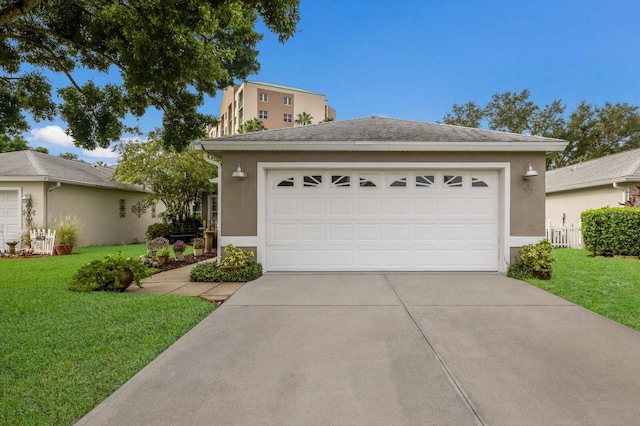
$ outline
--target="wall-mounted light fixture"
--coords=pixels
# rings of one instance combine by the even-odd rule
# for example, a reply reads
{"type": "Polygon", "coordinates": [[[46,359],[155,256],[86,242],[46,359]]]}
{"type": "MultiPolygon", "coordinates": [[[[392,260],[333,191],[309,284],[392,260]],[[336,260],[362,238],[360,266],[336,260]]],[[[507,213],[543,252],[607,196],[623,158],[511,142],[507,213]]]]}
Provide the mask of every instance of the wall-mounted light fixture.
{"type": "Polygon", "coordinates": [[[531,177],[533,177],[538,176],[538,172],[534,169],[531,163],[530,162],[526,164],[525,172],[523,173],[523,177],[525,180],[531,177]]]}
{"type": "Polygon", "coordinates": [[[22,197],[23,210],[23,214],[27,228],[32,226],[33,217],[35,214],[35,210],[33,209],[32,198],[31,193],[25,193],[22,197]]]}
{"type": "Polygon", "coordinates": [[[247,173],[243,170],[242,164],[240,163],[235,170],[232,175],[233,178],[236,178],[241,180],[246,178],[247,177],[247,173]]]}

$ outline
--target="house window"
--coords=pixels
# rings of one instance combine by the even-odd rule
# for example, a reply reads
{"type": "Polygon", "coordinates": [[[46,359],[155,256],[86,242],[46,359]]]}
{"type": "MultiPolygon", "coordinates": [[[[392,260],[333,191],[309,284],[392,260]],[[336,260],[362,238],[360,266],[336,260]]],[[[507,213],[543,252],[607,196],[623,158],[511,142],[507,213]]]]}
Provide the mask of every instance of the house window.
{"type": "Polygon", "coordinates": [[[488,184],[485,182],[481,180],[476,178],[472,178],[472,187],[488,187],[488,184]]]}
{"type": "Polygon", "coordinates": [[[444,178],[444,185],[447,187],[461,188],[463,185],[462,176],[456,175],[445,175],[444,178]]]}
{"type": "Polygon", "coordinates": [[[392,187],[406,187],[407,185],[407,178],[405,177],[403,177],[392,182],[389,186],[392,187]]]}
{"type": "Polygon", "coordinates": [[[306,187],[318,187],[321,185],[322,181],[322,176],[320,175],[314,175],[310,176],[304,176],[303,181],[303,186],[306,187]]]}
{"type": "Polygon", "coordinates": [[[292,98],[290,97],[286,97],[285,95],[284,100],[284,105],[286,105],[291,106],[292,104],[292,98]]]}
{"type": "Polygon", "coordinates": [[[267,119],[268,117],[268,112],[265,110],[260,110],[259,113],[259,118],[262,119],[267,119]]]}
{"type": "Polygon", "coordinates": [[[285,112],[284,117],[284,122],[290,123],[291,121],[292,123],[292,115],[290,114],[286,114],[285,112]]]}
{"type": "Polygon", "coordinates": [[[268,95],[265,93],[259,93],[259,101],[264,102],[268,102],[268,95]]]}
{"type": "Polygon", "coordinates": [[[361,177],[360,180],[360,187],[376,187],[376,184],[372,181],[369,179],[361,177]]]}
{"type": "Polygon", "coordinates": [[[417,176],[416,177],[416,187],[430,187],[434,184],[435,180],[433,175],[419,175],[417,176]]]}
{"type": "Polygon", "coordinates": [[[335,187],[349,187],[350,185],[350,176],[338,175],[333,175],[332,178],[332,186],[335,187]]]}
{"type": "Polygon", "coordinates": [[[294,177],[290,177],[281,181],[276,185],[279,187],[293,187],[294,185],[294,177]]]}

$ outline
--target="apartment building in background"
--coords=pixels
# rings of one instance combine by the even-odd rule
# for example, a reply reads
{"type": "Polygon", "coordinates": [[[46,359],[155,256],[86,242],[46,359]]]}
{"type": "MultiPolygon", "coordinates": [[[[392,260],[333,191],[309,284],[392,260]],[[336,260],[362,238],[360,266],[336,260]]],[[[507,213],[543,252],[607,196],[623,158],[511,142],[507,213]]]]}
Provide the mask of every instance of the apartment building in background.
{"type": "Polygon", "coordinates": [[[315,124],[323,121],[327,118],[336,119],[336,111],[330,107],[324,95],[307,90],[288,86],[258,81],[246,81],[241,84],[228,87],[224,90],[220,107],[219,116],[220,122],[217,127],[208,128],[209,137],[219,137],[237,134],[239,125],[256,117],[262,121],[267,130],[294,127],[297,115],[304,112],[312,116],[311,123],[315,124]]]}

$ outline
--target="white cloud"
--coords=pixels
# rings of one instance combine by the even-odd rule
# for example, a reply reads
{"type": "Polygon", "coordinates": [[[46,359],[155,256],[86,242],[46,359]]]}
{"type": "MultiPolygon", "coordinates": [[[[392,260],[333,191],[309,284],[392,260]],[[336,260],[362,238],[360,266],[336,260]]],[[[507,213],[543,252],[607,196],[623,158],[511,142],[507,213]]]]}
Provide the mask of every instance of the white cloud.
{"type": "Polygon", "coordinates": [[[61,127],[54,125],[43,127],[30,130],[30,136],[26,137],[27,141],[32,142],[44,143],[66,147],[74,147],[74,139],[67,135],[61,127]]]}
{"type": "Polygon", "coordinates": [[[94,158],[119,158],[119,153],[115,152],[110,149],[101,148],[97,148],[93,150],[89,150],[83,149],[82,151],[84,156],[94,158]]]}

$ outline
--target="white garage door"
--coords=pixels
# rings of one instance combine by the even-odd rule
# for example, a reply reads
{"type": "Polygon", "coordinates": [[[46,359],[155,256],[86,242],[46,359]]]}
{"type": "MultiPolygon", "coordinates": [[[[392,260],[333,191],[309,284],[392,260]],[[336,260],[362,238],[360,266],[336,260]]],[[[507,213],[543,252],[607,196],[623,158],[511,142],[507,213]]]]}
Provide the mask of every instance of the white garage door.
{"type": "MultiPolygon", "coordinates": [[[[21,234],[21,228],[20,205],[19,194],[17,190],[0,190],[0,228],[3,233],[0,237],[0,241],[19,241],[21,234]]],[[[8,247],[0,247],[0,249],[4,250],[8,247]]]]}
{"type": "Polygon", "coordinates": [[[480,271],[496,271],[498,266],[499,180],[496,171],[435,171],[423,170],[401,171],[301,171],[270,171],[268,175],[266,257],[267,270],[278,271],[407,270],[480,271]]]}

